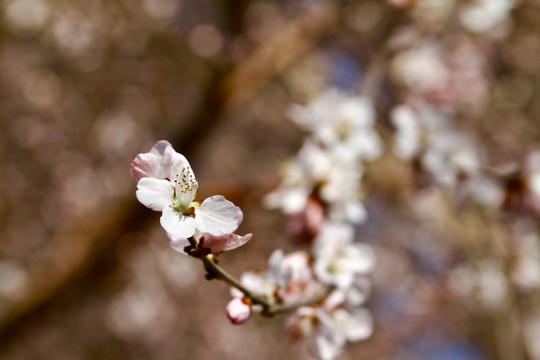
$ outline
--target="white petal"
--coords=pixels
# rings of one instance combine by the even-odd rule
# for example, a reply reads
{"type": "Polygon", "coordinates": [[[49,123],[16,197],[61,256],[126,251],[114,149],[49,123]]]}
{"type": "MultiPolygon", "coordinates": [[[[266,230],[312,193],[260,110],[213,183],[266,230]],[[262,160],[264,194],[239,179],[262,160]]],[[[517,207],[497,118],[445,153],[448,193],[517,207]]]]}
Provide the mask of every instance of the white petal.
{"type": "Polygon", "coordinates": [[[373,320],[369,311],[364,308],[359,308],[350,313],[342,309],[335,310],[332,315],[337,324],[337,326],[347,338],[351,342],[363,340],[369,337],[373,331],[373,320]]]}
{"type": "Polygon", "coordinates": [[[172,146],[168,141],[164,140],[159,140],[151,149],[149,152],[149,153],[158,155],[163,156],[163,155],[165,152],[166,148],[171,147],[172,149],[172,146]]]}
{"type": "Polygon", "coordinates": [[[193,217],[185,216],[177,212],[176,212],[172,207],[168,206],[163,209],[163,213],[160,219],[161,226],[171,235],[169,236],[179,239],[186,239],[190,237],[194,234],[196,226],[196,222],[193,217]]]}
{"type": "Polygon", "coordinates": [[[155,211],[160,211],[172,204],[174,191],[170,182],[166,180],[155,179],[148,177],[140,179],[137,185],[136,197],[142,204],[155,211]]]}
{"type": "Polygon", "coordinates": [[[137,155],[135,159],[131,163],[130,170],[134,179],[138,181],[144,177],[149,177],[163,179],[167,178],[169,175],[163,175],[161,170],[163,163],[165,151],[170,148],[174,152],[170,143],[164,140],[159,140],[148,153],[142,153],[137,155]]]}
{"type": "Polygon", "coordinates": [[[137,181],[145,177],[159,178],[159,174],[161,165],[161,156],[154,154],[146,153],[142,153],[137,155],[135,159],[131,162],[130,169],[131,174],[133,178],[137,181]]]}
{"type": "MultiPolygon", "coordinates": [[[[160,178],[168,178],[173,182],[176,176],[182,174],[183,169],[190,169],[190,165],[188,161],[182,154],[178,153],[171,147],[167,147],[164,152],[160,172],[160,178]]],[[[188,171],[191,172],[191,170],[188,171]]]]}
{"type": "Polygon", "coordinates": [[[208,233],[215,236],[221,236],[232,232],[237,229],[238,226],[242,220],[242,211],[231,202],[220,195],[207,198],[195,212],[195,218],[197,222],[197,227],[201,232],[208,233]]]}
{"type": "Polygon", "coordinates": [[[366,274],[370,272],[374,269],[375,265],[375,255],[372,248],[369,245],[357,243],[352,245],[348,247],[347,254],[347,261],[350,269],[358,274],[366,274]]]}

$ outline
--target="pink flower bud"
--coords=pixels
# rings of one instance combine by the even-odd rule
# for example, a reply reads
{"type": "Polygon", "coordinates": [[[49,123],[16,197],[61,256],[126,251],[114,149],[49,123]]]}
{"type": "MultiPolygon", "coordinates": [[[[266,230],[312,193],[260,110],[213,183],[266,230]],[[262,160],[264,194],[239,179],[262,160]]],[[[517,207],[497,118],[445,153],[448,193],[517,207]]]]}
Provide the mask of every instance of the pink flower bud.
{"type": "Polygon", "coordinates": [[[243,323],[249,319],[251,315],[251,301],[247,298],[235,298],[230,301],[226,307],[227,315],[233,324],[239,324],[243,323]]]}

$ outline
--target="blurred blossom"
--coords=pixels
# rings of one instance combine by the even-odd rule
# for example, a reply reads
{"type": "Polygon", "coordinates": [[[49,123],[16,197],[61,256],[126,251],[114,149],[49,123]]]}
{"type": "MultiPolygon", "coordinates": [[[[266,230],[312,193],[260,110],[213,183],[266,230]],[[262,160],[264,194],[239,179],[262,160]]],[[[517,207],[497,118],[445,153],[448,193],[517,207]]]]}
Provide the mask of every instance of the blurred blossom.
{"type": "Polygon", "coordinates": [[[224,37],[218,28],[212,24],[198,24],[190,31],[189,38],[189,44],[194,53],[201,57],[214,57],[221,51],[224,45],[224,37]]]}
{"type": "Polygon", "coordinates": [[[529,190],[535,202],[540,209],[540,151],[536,150],[528,154],[526,160],[525,165],[525,169],[526,183],[529,190]]]}
{"type": "Polygon", "coordinates": [[[540,288],[540,239],[537,233],[518,234],[515,239],[516,253],[513,268],[511,274],[512,281],[521,289],[527,291],[532,291],[540,288]]]}
{"type": "Polygon", "coordinates": [[[8,0],[3,3],[4,16],[8,27],[15,32],[24,34],[28,33],[31,34],[41,30],[48,20],[50,13],[50,6],[48,2],[43,0],[8,0]]]}
{"type": "Polygon", "coordinates": [[[505,194],[503,187],[495,180],[486,176],[481,176],[470,179],[464,184],[463,195],[471,198],[477,203],[491,209],[500,209],[504,202],[505,194]]]}
{"type": "Polygon", "coordinates": [[[494,32],[499,33],[504,32],[506,23],[509,19],[509,14],[514,6],[515,2],[514,0],[475,0],[466,4],[460,12],[460,19],[463,25],[470,31],[478,33],[485,33],[489,35],[494,32]]]}
{"type": "Polygon", "coordinates": [[[480,110],[484,104],[488,89],[488,75],[490,71],[486,50],[479,47],[464,38],[457,38],[445,44],[434,40],[424,40],[413,46],[397,54],[392,61],[390,70],[391,74],[398,83],[402,84],[413,94],[422,98],[433,106],[444,112],[453,113],[458,109],[464,107],[470,110],[480,110]]]}
{"type": "MultiPolygon", "coordinates": [[[[311,260],[307,252],[299,251],[284,255],[283,251],[279,250],[275,250],[272,254],[268,262],[268,268],[266,272],[261,272],[251,271],[243,273],[240,279],[242,284],[250,291],[256,295],[262,297],[271,304],[280,303],[291,303],[312,297],[321,290],[321,285],[315,278],[310,265],[311,260]]],[[[231,295],[235,298],[242,299],[245,295],[235,288],[232,288],[231,295]]]]}
{"type": "Polygon", "coordinates": [[[481,260],[471,264],[463,264],[450,273],[450,289],[468,305],[474,308],[478,306],[486,310],[493,311],[499,310],[508,303],[508,284],[501,265],[497,260],[481,260]]]}
{"type": "Polygon", "coordinates": [[[354,237],[354,228],[350,225],[341,223],[326,223],[316,238],[314,245],[314,253],[315,259],[314,270],[319,280],[326,284],[333,285],[343,289],[351,287],[354,282],[356,277],[367,274],[372,271],[375,265],[375,256],[373,250],[368,245],[359,243],[353,243],[354,237]]]}
{"type": "Polygon", "coordinates": [[[371,99],[364,97],[349,96],[334,89],[326,92],[307,106],[294,105],[289,112],[291,119],[303,128],[313,133],[314,138],[322,143],[329,149],[335,149],[344,156],[349,155],[362,159],[372,160],[380,156],[382,152],[379,138],[373,128],[375,117],[375,113],[371,99]]]}
{"type": "Polygon", "coordinates": [[[404,105],[400,105],[391,110],[391,119],[397,131],[395,135],[395,154],[406,159],[412,158],[418,154],[421,144],[421,129],[416,115],[410,107],[404,105]]]}
{"type": "Polygon", "coordinates": [[[441,57],[441,45],[434,41],[426,41],[418,45],[400,53],[394,58],[391,64],[391,71],[397,79],[414,92],[426,92],[434,89],[434,88],[447,81],[449,75],[441,57]]]}
{"type": "Polygon", "coordinates": [[[445,186],[455,186],[457,181],[463,176],[470,177],[477,175],[481,166],[481,161],[475,143],[465,135],[451,128],[448,118],[434,110],[430,107],[422,104],[418,112],[409,107],[402,105],[393,109],[391,116],[392,120],[396,128],[395,150],[398,156],[405,158],[419,156],[424,170],[431,174],[438,183],[445,186]]]}
{"type": "Polygon", "coordinates": [[[364,340],[373,333],[373,320],[369,310],[358,306],[362,303],[350,303],[346,293],[338,290],[329,295],[320,307],[302,307],[295,311],[287,320],[286,328],[292,339],[302,339],[306,341],[309,352],[317,358],[323,360],[332,360],[341,353],[346,342],[354,342],[364,340]]]}

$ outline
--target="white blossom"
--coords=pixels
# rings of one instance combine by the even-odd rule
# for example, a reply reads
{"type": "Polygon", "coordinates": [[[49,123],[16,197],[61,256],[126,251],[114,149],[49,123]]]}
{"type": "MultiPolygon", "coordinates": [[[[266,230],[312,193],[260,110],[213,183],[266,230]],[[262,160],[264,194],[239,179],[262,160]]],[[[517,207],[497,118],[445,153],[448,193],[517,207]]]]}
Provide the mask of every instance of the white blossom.
{"type": "Polygon", "coordinates": [[[470,31],[478,33],[484,33],[494,29],[496,26],[501,27],[508,20],[510,12],[514,6],[515,2],[514,0],[474,0],[462,9],[460,13],[460,19],[465,28],[466,28],[470,31]]]}
{"type": "Polygon", "coordinates": [[[308,349],[317,359],[328,360],[333,359],[341,353],[346,343],[359,341],[367,338],[373,333],[373,320],[369,311],[361,306],[360,302],[349,303],[350,298],[347,294],[349,290],[338,290],[331,293],[325,300],[321,306],[301,307],[288,318],[286,325],[287,330],[293,338],[302,338],[307,340],[308,349]]]}
{"type": "Polygon", "coordinates": [[[381,155],[382,149],[379,138],[373,127],[375,119],[375,112],[371,100],[367,97],[347,95],[334,89],[326,92],[314,101],[305,106],[296,105],[291,108],[289,115],[292,120],[313,134],[313,138],[329,149],[334,148],[343,154],[350,154],[360,159],[374,160],[381,155]]]}
{"type": "Polygon", "coordinates": [[[360,275],[364,275],[372,271],[375,265],[375,258],[374,253],[370,246],[360,243],[353,243],[354,237],[354,230],[351,225],[343,223],[333,223],[331,222],[326,224],[315,240],[314,247],[315,262],[314,267],[315,272],[320,281],[326,284],[338,286],[338,288],[345,289],[351,286],[354,282],[356,277],[360,275]]]}
{"type": "Polygon", "coordinates": [[[153,210],[163,212],[159,222],[171,237],[179,239],[185,239],[194,235],[196,229],[203,233],[219,236],[231,233],[236,229],[242,220],[242,213],[240,209],[220,195],[212,196],[200,203],[194,201],[198,187],[198,182],[186,158],[175,151],[167,141],[162,140],[157,142],[148,153],[140,154],[131,162],[131,174],[138,181],[136,195],[138,200],[144,205],[153,210]]]}

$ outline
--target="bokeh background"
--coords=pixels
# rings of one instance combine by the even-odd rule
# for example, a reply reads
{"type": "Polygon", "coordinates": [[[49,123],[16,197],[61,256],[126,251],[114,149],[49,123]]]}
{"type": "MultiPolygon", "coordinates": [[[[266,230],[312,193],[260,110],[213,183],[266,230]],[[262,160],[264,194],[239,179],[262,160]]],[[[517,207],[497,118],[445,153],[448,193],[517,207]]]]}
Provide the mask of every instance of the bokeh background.
{"type": "Polygon", "coordinates": [[[512,168],[499,178],[508,192],[506,208],[488,211],[455,200],[453,195],[426,193],[412,166],[388,154],[367,170],[365,200],[370,219],[359,228],[362,239],[375,247],[379,263],[372,277],[374,289],[368,305],[375,317],[375,332],[369,340],[348,346],[341,359],[540,360],[540,258],[533,256],[525,286],[512,286],[512,265],[531,251],[520,251],[515,238],[532,233],[531,248],[538,248],[538,211],[524,206],[519,170],[529,152],[540,146],[540,1],[491,1],[505,11],[486,11],[467,23],[459,11],[480,1],[440,0],[291,1],[220,0],[2,0],[0,10],[0,359],[105,359],[310,359],[302,346],[291,342],[283,330],[284,315],[269,319],[255,316],[243,326],[231,326],[224,312],[230,293],[225,283],[204,280],[204,271],[197,261],[172,251],[156,214],[136,201],[128,164],[138,153],[148,151],[157,139],[165,139],[188,158],[200,182],[199,198],[221,193],[244,210],[244,221],[238,233],[254,233],[250,244],[222,256],[221,264],[235,275],[253,267],[263,268],[273,249],[307,249],[309,245],[291,240],[285,215],[263,208],[262,197],[280,183],[280,165],[298,151],[304,135],[286,116],[290,104],[303,103],[330,87],[373,95],[378,108],[378,127],[389,145],[393,130],[388,114],[392,107],[411,93],[420,94],[455,118],[456,126],[473,137],[493,167],[512,168]],[[439,89],[430,51],[437,49],[452,80],[439,89]],[[412,49],[417,52],[412,65],[402,58],[412,49]],[[419,211],[411,203],[423,204],[419,211]]]}

